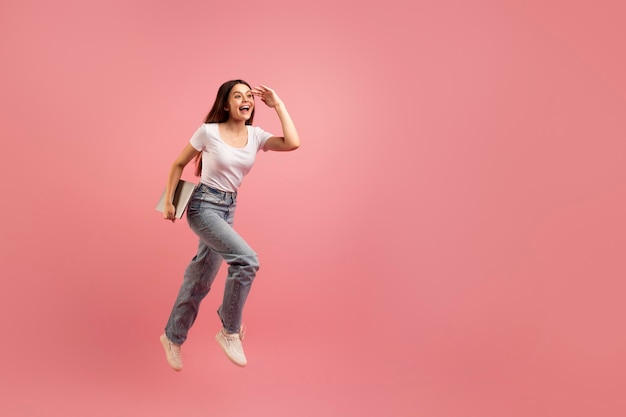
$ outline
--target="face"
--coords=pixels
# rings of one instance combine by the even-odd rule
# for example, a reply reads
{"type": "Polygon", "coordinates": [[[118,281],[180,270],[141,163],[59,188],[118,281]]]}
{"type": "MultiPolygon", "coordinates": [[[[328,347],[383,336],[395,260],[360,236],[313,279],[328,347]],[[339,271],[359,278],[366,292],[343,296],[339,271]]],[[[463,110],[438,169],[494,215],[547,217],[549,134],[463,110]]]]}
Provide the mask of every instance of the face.
{"type": "Polygon", "coordinates": [[[249,87],[244,84],[236,84],[232,89],[229,95],[226,110],[229,111],[229,117],[230,119],[247,121],[251,117],[254,107],[254,97],[249,87]]]}

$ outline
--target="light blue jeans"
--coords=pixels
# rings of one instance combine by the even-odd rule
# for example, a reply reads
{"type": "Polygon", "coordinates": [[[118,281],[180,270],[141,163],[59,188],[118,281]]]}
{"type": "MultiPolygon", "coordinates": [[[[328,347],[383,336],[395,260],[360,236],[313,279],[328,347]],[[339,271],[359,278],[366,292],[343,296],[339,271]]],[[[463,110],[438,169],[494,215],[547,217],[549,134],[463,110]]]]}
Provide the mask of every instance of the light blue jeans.
{"type": "Polygon", "coordinates": [[[243,309],[253,281],[259,268],[258,256],[241,236],[232,227],[236,205],[236,193],[229,193],[217,190],[201,183],[195,189],[187,209],[187,219],[191,228],[199,237],[198,252],[186,268],[181,286],[165,329],[166,336],[174,343],[181,344],[187,339],[187,335],[197,316],[201,301],[208,294],[223,259],[229,266],[222,303],[217,312],[225,329],[230,333],[239,333],[243,309]]]}

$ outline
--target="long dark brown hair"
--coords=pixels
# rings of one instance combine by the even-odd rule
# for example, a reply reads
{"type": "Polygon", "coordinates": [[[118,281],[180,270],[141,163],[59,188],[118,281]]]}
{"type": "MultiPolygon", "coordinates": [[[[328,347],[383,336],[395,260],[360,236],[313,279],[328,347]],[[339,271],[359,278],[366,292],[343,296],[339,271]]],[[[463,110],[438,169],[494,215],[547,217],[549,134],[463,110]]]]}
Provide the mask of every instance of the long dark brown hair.
{"type": "MultiPolygon", "coordinates": [[[[205,118],[204,123],[223,123],[229,120],[229,111],[225,110],[227,106],[230,93],[233,87],[238,84],[243,84],[251,88],[250,84],[243,80],[239,79],[235,80],[231,80],[224,83],[219,87],[216,98],[211,109],[205,118]]],[[[202,171],[202,152],[195,157],[196,170],[195,168],[195,175],[199,177],[202,171]]],[[[251,116],[244,124],[249,125],[253,124],[254,112],[254,107],[251,116]]]]}

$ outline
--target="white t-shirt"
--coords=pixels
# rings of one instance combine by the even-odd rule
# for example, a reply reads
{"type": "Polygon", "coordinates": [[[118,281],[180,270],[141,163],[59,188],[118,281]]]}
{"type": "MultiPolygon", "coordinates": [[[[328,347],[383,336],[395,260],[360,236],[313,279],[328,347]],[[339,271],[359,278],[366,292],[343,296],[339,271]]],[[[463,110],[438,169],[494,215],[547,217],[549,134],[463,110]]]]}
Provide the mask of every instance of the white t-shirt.
{"type": "Polygon", "coordinates": [[[201,182],[218,190],[230,192],[236,192],[245,176],[251,169],[255,161],[256,153],[263,148],[267,140],[274,135],[255,126],[247,125],[248,141],[243,148],[235,148],[225,143],[220,135],[217,123],[209,123],[201,125],[190,139],[190,144],[197,150],[202,152],[202,165],[201,182]]]}

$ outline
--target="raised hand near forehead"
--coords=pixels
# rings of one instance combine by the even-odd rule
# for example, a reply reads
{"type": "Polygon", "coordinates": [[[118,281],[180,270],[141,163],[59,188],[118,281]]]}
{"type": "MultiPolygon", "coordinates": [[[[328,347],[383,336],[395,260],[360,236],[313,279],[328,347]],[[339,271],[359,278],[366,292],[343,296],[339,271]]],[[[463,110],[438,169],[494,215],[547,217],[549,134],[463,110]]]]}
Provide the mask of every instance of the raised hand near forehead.
{"type": "Polygon", "coordinates": [[[260,86],[252,88],[251,90],[253,94],[261,99],[267,106],[272,108],[278,105],[281,101],[275,91],[268,87],[261,84],[260,86]]]}

